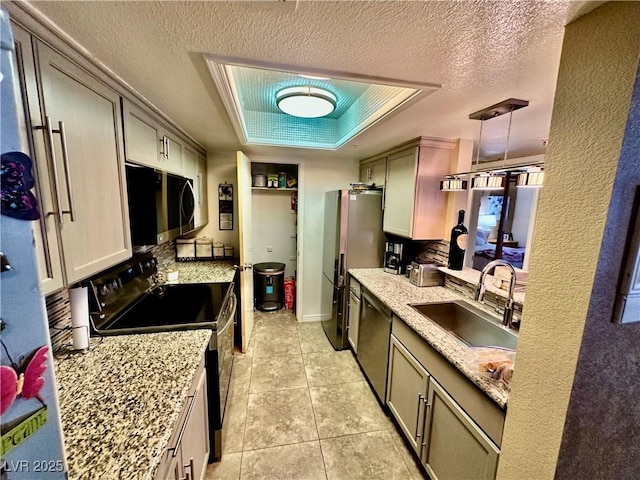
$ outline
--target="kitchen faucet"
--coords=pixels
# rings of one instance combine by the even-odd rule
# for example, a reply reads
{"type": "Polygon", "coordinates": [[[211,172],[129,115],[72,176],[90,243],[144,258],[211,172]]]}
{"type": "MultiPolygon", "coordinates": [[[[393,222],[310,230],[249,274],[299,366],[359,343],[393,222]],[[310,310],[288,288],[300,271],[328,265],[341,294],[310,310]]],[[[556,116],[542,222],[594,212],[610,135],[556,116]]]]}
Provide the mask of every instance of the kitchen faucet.
{"type": "Polygon", "coordinates": [[[481,273],[479,282],[475,289],[474,300],[481,302],[484,300],[485,288],[484,281],[487,274],[494,271],[497,266],[504,266],[509,269],[511,276],[508,293],[508,296],[503,313],[503,319],[502,324],[510,328],[514,326],[513,317],[513,306],[514,304],[513,295],[516,283],[516,273],[514,267],[507,261],[501,259],[497,259],[488,263],[483,269],[481,273]]]}

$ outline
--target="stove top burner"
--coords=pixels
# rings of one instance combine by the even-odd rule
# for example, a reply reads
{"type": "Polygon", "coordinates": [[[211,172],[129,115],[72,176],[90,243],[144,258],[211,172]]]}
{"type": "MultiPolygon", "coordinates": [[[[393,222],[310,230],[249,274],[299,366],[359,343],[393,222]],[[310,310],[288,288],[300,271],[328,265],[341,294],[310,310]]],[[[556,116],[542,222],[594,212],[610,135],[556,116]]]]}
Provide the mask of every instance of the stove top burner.
{"type": "Polygon", "coordinates": [[[93,325],[92,334],[105,335],[117,335],[137,333],[146,333],[203,328],[216,329],[218,317],[230,293],[229,283],[209,284],[160,284],[153,287],[157,261],[149,253],[143,256],[114,268],[89,282],[92,294],[91,303],[93,325]]]}

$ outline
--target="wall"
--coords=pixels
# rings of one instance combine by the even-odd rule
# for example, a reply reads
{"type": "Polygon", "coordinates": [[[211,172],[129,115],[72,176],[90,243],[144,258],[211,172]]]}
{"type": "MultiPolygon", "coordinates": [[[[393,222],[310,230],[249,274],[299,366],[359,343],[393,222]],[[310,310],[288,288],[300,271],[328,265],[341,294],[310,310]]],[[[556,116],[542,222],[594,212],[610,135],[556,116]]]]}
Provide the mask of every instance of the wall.
{"type": "MultiPolygon", "coordinates": [[[[358,162],[339,159],[308,159],[301,157],[276,157],[256,155],[248,155],[253,162],[299,164],[298,231],[298,275],[300,276],[298,286],[298,319],[302,321],[319,321],[322,313],[320,300],[321,282],[321,269],[324,202],[324,192],[349,187],[349,183],[358,181],[359,168],[358,162]]],[[[209,209],[210,221],[197,235],[211,237],[215,240],[234,245],[234,251],[237,255],[239,245],[238,234],[236,164],[235,153],[223,154],[209,153],[208,168],[209,209]],[[225,181],[234,185],[234,230],[227,232],[218,230],[217,184],[225,181]]],[[[254,239],[258,236],[254,231],[254,239]]]]}
{"type": "MultiPolygon", "coordinates": [[[[628,437],[611,436],[613,426],[639,407],[630,395],[637,392],[638,348],[638,326],[610,326],[605,315],[595,315],[591,292],[600,287],[601,265],[596,269],[601,254],[614,247],[605,225],[613,193],[614,206],[621,203],[613,189],[640,52],[640,2],[617,2],[606,4],[567,26],[564,41],[545,165],[545,185],[541,192],[531,257],[529,281],[518,348],[518,355],[503,437],[503,448],[497,479],[604,478],[625,478],[626,475],[588,474],[594,464],[616,462],[625,457],[638,472],[637,442],[637,425],[621,427],[628,437]],[[601,370],[594,380],[580,372],[576,378],[576,395],[598,391],[598,380],[609,377],[594,399],[594,403],[582,419],[587,427],[581,436],[577,410],[567,413],[568,408],[577,409],[577,399],[571,397],[581,346],[585,348],[579,364],[592,362],[591,373],[601,370]],[[579,442],[574,453],[562,439],[566,423],[567,442],[579,442]],[[607,338],[597,339],[597,328],[607,331],[607,338]],[[584,387],[590,381],[592,385],[590,392],[584,387]],[[555,471],[560,454],[561,468],[555,471]],[[625,340],[625,335],[633,336],[634,340],[625,340]],[[587,462],[581,466],[578,457],[587,462]]],[[[637,162],[630,176],[637,182],[637,162]]],[[[621,161],[620,168],[638,159],[628,159],[621,161]]]]}
{"type": "Polygon", "coordinates": [[[291,209],[291,192],[283,191],[253,190],[252,197],[253,251],[254,263],[267,262],[280,262],[286,264],[285,277],[293,276],[296,269],[297,258],[296,221],[296,214],[291,209]],[[271,253],[267,250],[271,248],[271,253]]]}

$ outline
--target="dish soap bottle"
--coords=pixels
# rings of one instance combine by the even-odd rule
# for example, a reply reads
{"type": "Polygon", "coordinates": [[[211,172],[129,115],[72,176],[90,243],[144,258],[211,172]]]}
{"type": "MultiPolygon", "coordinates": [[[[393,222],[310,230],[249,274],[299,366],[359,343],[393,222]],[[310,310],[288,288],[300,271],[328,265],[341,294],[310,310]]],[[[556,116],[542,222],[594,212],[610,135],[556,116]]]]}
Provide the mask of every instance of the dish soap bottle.
{"type": "Polygon", "coordinates": [[[464,257],[468,241],[468,229],[463,225],[465,212],[464,210],[460,210],[458,216],[458,224],[452,228],[451,232],[448,262],[448,268],[454,270],[462,270],[463,268],[464,257]]]}

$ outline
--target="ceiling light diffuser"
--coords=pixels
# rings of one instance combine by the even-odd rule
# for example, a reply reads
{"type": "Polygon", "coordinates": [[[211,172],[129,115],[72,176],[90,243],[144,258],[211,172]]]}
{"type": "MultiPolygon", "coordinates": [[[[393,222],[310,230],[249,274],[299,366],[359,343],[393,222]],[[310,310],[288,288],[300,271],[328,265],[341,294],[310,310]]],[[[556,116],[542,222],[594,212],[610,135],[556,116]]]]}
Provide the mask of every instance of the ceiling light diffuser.
{"type": "Polygon", "coordinates": [[[317,118],[326,116],[332,113],[336,106],[337,99],[335,95],[327,90],[316,87],[308,86],[296,86],[286,88],[281,90],[276,93],[276,103],[279,109],[285,113],[294,117],[309,118],[317,118]]]}

